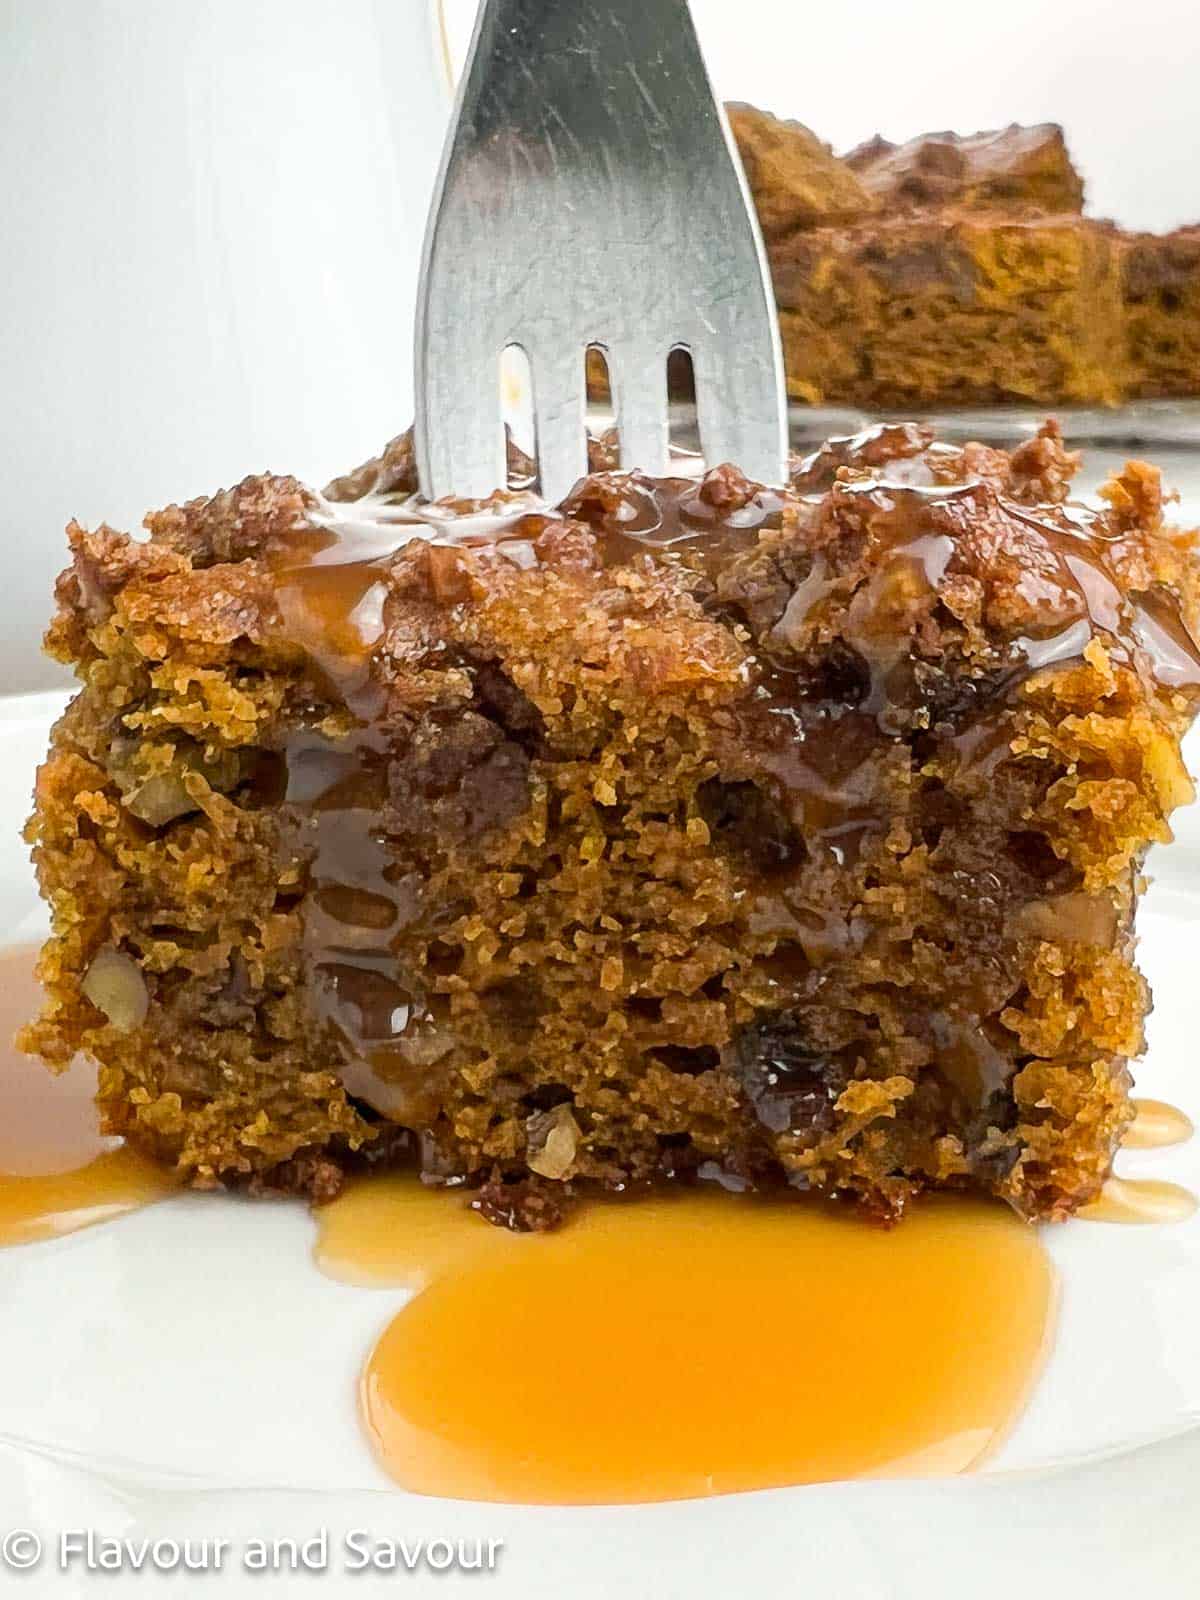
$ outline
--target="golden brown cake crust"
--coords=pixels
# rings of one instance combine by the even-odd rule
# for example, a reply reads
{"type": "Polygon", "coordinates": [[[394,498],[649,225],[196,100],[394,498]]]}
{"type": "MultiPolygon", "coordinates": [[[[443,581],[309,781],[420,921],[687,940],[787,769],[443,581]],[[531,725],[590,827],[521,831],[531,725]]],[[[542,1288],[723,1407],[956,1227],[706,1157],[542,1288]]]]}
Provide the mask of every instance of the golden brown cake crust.
{"type": "Polygon", "coordinates": [[[796,467],[789,492],[765,491],[724,466],[697,483],[598,470],[553,514],[508,499],[440,508],[439,537],[398,542],[413,473],[406,439],[316,497],[289,479],[266,478],[149,518],[150,542],[75,528],[50,646],[77,666],[84,686],[54,733],[29,833],[55,929],[41,962],[49,1005],[24,1042],[59,1066],[81,1047],[98,1057],[105,1123],[203,1184],[244,1181],[329,1195],[349,1162],[415,1152],[430,1180],[477,1185],[482,1210],[515,1226],[551,1226],[580,1187],[627,1188],[669,1176],[844,1194],[889,1217],[922,1188],[967,1185],[1000,1194],[1029,1216],[1063,1216],[1096,1193],[1129,1115],[1127,1060],[1140,1050],[1147,993],[1132,961],[1132,920],[1141,855],[1191,789],[1177,749],[1200,689],[1194,564],[1187,543],[1164,529],[1158,474],[1136,463],[1110,485],[1100,514],[1069,501],[1074,459],[1052,427],[1013,453],[942,445],[910,425],[832,442],[796,467]]]}

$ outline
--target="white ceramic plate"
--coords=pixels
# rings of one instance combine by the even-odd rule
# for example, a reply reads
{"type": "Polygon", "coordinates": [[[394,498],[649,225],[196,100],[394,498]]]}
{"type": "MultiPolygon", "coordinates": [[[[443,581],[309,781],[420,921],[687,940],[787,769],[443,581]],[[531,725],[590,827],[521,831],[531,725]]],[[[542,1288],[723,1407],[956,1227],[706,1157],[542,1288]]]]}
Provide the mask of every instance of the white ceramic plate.
{"type": "MultiPolygon", "coordinates": [[[[47,1543],[35,1581],[53,1593],[89,1592],[86,1570],[56,1571],[53,1541],[60,1529],[197,1538],[304,1537],[328,1529],[326,1584],[352,1583],[342,1539],[353,1528],[384,1538],[478,1537],[504,1540],[494,1575],[417,1574],[442,1592],[481,1582],[530,1597],[651,1592],[686,1595],[828,1592],[870,1597],[1047,1593],[1069,1575],[1081,1594],[1125,1594],[1136,1577],[1157,1600],[1200,1585],[1200,1392],[1200,1215],[1184,1225],[1134,1228],[1075,1223],[1046,1234],[1062,1279],[1062,1312],[1056,1348],[1025,1417],[983,1476],[938,1482],[831,1485],[664,1506],[582,1509],[501,1508],[404,1495],[379,1473],[357,1429],[353,1388],[362,1356],[404,1295],[338,1286],[311,1266],[312,1225],[303,1207],[185,1195],[116,1223],[57,1241],[0,1252],[0,1521],[37,1532],[47,1543]]],[[[1179,818],[1178,843],[1155,862],[1157,881],[1142,915],[1142,960],[1157,992],[1140,1089],[1197,1113],[1193,956],[1200,920],[1200,808],[1179,818]]],[[[0,890],[11,940],[39,937],[45,923],[18,834],[34,769],[62,695],[0,699],[0,762],[9,779],[0,801],[0,890]]],[[[1121,1171],[1160,1175],[1200,1188],[1200,1139],[1183,1148],[1122,1156],[1121,1171]]],[[[262,1584],[235,1564],[216,1580],[223,1595],[262,1584]]],[[[196,1576],[159,1581],[189,1593],[196,1576]]]]}

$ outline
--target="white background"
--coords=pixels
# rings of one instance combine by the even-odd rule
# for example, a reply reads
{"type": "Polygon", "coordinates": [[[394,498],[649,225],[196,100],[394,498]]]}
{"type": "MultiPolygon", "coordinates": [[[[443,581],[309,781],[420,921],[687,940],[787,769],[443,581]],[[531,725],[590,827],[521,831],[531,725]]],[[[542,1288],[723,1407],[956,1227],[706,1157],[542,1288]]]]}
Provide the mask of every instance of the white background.
{"type": "MultiPolygon", "coordinates": [[[[446,111],[423,0],[0,0],[0,532],[6,557],[0,609],[0,692],[48,679],[34,654],[68,515],[132,526],[145,508],[273,466],[318,481],[366,453],[408,421],[412,295],[421,227],[446,111]]],[[[351,1374],[392,1302],[321,1281],[307,1264],[308,1219],[266,1208],[231,1256],[226,1220],[200,1198],[6,1258],[0,1297],[6,1340],[0,1387],[0,1513],[8,1526],[77,1523],[175,1533],[304,1532],[317,1515],[393,1533],[504,1532],[514,1555],[510,1573],[487,1593],[639,1595],[651,1570],[660,1594],[840,1592],[875,1599],[962,1593],[1045,1595],[1073,1571],[1080,1594],[1196,1594],[1200,1436],[1052,1477],[997,1474],[942,1484],[861,1484],[630,1513],[507,1511],[370,1497],[374,1471],[352,1424],[351,1374]],[[281,1316],[304,1293],[313,1316],[281,1316]],[[317,1407],[288,1408],[297,1392],[316,1396],[317,1407]],[[341,1491],[318,1501],[299,1487],[341,1491]]],[[[857,0],[850,7],[785,0],[694,0],[720,91],[802,117],[840,148],[867,136],[1055,117],[1065,122],[1097,208],[1132,224],[1167,226],[1194,214],[1197,19],[1173,0],[1108,5],[857,0]]],[[[1064,1449],[1102,1452],[1195,1423],[1198,1219],[1180,1230],[1061,1229],[1051,1241],[1067,1286],[1060,1346],[1004,1465],[1042,1465],[1064,1449]]],[[[1146,921],[1147,963],[1160,986],[1144,1089],[1193,1104],[1194,1022],[1188,989],[1200,907],[1200,838],[1186,836],[1173,858],[1182,881],[1146,921]]],[[[0,881],[11,931],[37,916],[17,828],[46,720],[7,704],[12,729],[0,752],[0,881]]],[[[1153,1158],[1156,1173],[1195,1183],[1196,1145],[1153,1158]]],[[[29,1594],[51,1592],[45,1574],[26,1580],[29,1594]]]]}
{"type": "MultiPolygon", "coordinates": [[[[0,0],[0,472],[5,601],[0,617],[0,692],[56,680],[36,654],[68,516],[135,527],[146,507],[211,491],[258,469],[289,470],[318,483],[369,453],[408,422],[411,407],[410,332],[417,252],[447,109],[424,0],[0,0]]],[[[878,130],[897,138],[944,125],[966,131],[1012,120],[1061,119],[1088,180],[1094,208],[1130,224],[1166,226],[1200,215],[1195,136],[1200,20],[1186,0],[1116,3],[950,0],[856,0],[852,6],[776,0],[694,0],[719,93],[753,100],[806,121],[841,149],[878,130]]],[[[452,35],[461,44],[473,0],[450,0],[452,35]]]]}

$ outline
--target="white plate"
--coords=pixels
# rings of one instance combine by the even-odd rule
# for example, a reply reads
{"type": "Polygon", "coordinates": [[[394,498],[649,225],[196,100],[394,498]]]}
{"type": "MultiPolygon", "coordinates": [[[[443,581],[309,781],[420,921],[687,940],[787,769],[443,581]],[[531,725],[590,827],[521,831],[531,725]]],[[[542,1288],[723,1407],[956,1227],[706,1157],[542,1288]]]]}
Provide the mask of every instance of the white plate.
{"type": "MultiPolygon", "coordinates": [[[[404,1294],[348,1288],[323,1278],[309,1262],[313,1226],[303,1208],[189,1195],[60,1241],[0,1252],[0,1518],[47,1540],[36,1581],[55,1594],[93,1581],[79,1567],[56,1573],[53,1539],[61,1529],[233,1540],[219,1592],[261,1591],[234,1559],[242,1541],[255,1536],[306,1538],[323,1525],[328,1531],[326,1583],[351,1585],[342,1539],[353,1528],[384,1537],[502,1538],[497,1574],[406,1577],[450,1592],[470,1582],[531,1597],[647,1592],[651,1570],[661,1594],[841,1592],[855,1597],[1047,1594],[1068,1574],[1081,1594],[1124,1594],[1135,1579],[1157,1600],[1200,1584],[1200,1409],[1200,1216],[1180,1225],[1136,1229],[1078,1223],[1046,1232],[1063,1284],[1057,1346],[1026,1415],[983,1476],[938,1482],[839,1484],[663,1506],[583,1509],[498,1508],[408,1496],[381,1475],[357,1430],[353,1385],[363,1355],[404,1294]]],[[[1180,816],[1177,845],[1156,860],[1157,881],[1142,915],[1142,962],[1157,992],[1140,1089],[1200,1112],[1194,1081],[1193,953],[1200,916],[1200,810],[1180,816]]],[[[0,891],[12,940],[37,937],[45,926],[19,836],[33,770],[61,695],[0,699],[0,761],[11,779],[0,801],[0,891]]],[[[1200,1140],[1182,1148],[1122,1156],[1123,1173],[1152,1172],[1200,1188],[1200,1140]]],[[[195,1575],[159,1581],[190,1594],[195,1575]]]]}

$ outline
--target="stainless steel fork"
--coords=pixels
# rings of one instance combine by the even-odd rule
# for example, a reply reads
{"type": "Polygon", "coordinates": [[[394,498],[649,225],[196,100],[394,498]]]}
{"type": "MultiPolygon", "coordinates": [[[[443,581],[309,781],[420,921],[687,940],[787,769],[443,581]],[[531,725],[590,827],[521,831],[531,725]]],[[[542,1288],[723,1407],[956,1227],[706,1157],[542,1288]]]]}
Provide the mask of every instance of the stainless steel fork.
{"type": "Polygon", "coordinates": [[[693,359],[701,444],[708,464],[733,461],[755,480],[781,484],[786,472],[786,410],[780,342],[764,249],[733,140],[708,79],[686,0],[483,0],[430,212],[417,310],[415,439],[422,494],[484,496],[507,481],[500,415],[499,358],[509,345],[524,349],[532,371],[540,486],[544,499],[557,502],[586,470],[585,357],[589,345],[604,349],[613,385],[623,466],[666,471],[669,436],[666,364],[671,349],[685,347],[693,359]]]}

